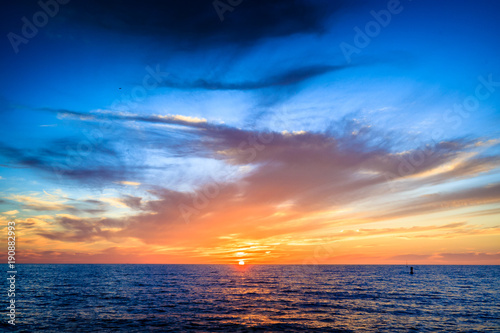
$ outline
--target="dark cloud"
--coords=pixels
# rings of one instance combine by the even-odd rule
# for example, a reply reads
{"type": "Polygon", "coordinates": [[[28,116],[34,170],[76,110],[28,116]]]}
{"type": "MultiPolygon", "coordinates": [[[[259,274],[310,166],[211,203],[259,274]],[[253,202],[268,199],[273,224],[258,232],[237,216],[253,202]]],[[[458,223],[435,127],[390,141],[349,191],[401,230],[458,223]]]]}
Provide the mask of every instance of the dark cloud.
{"type": "Polygon", "coordinates": [[[103,203],[102,202],[98,200],[94,200],[90,199],[82,201],[87,203],[99,205],[103,203]]]}
{"type": "Polygon", "coordinates": [[[62,227],[66,231],[48,232],[40,232],[37,234],[49,239],[54,240],[74,242],[83,242],[92,241],[98,238],[102,238],[109,239],[110,236],[110,232],[100,229],[105,225],[101,220],[87,219],[76,219],[65,217],[59,217],[56,221],[58,225],[62,227]]]}
{"type": "Polygon", "coordinates": [[[129,130],[124,134],[125,129],[121,126],[113,133],[107,133],[98,129],[100,123],[96,122],[86,132],[82,130],[81,136],[69,137],[64,139],[54,140],[46,143],[40,148],[20,148],[6,145],[0,142],[0,155],[6,159],[5,167],[14,168],[30,168],[43,171],[45,175],[59,182],[65,180],[78,180],[89,186],[99,186],[137,177],[142,174],[145,166],[141,164],[142,156],[131,156],[144,152],[140,149],[134,149],[138,145],[144,147],[142,140],[138,140],[134,133],[129,130]],[[98,136],[86,135],[95,129],[98,136]],[[121,140],[112,139],[116,134],[121,140]],[[131,164],[128,160],[135,160],[136,164],[131,164]],[[126,145],[128,149],[121,149],[126,145]]]}
{"type": "Polygon", "coordinates": [[[205,79],[200,79],[188,82],[180,80],[166,80],[162,85],[175,88],[184,89],[195,89],[218,90],[254,90],[268,88],[279,88],[297,84],[309,79],[334,71],[342,70],[350,66],[337,66],[317,65],[315,66],[311,66],[292,69],[285,72],[258,80],[253,81],[235,82],[227,82],[205,79]]]}
{"type": "Polygon", "coordinates": [[[122,34],[153,37],[164,43],[169,42],[174,46],[191,47],[208,45],[233,44],[239,45],[250,44],[260,39],[268,37],[280,37],[300,33],[319,33],[323,31],[325,19],[349,5],[347,1],[258,0],[249,1],[245,0],[231,11],[226,11],[222,23],[213,4],[213,0],[168,1],[148,0],[139,2],[131,0],[120,1],[116,0],[73,1],[66,6],[64,11],[65,19],[83,23],[97,28],[113,31],[122,34]]]}
{"type": "Polygon", "coordinates": [[[140,209],[142,204],[142,199],[143,198],[130,195],[124,195],[123,197],[122,195],[121,201],[129,207],[135,209],[140,209]]]}
{"type": "MultiPolygon", "coordinates": [[[[46,144],[42,149],[21,149],[5,145],[0,142],[0,154],[8,158],[9,166],[17,167],[17,166],[37,168],[49,171],[53,171],[58,168],[62,168],[61,172],[70,173],[73,171],[68,167],[75,166],[82,166],[94,161],[96,156],[109,161],[116,161],[119,157],[119,153],[112,148],[111,141],[104,140],[97,144],[93,144],[84,138],[78,138],[67,138],[63,140],[55,140],[46,144]]],[[[87,172],[92,172],[92,170],[87,170],[87,172]]],[[[84,170],[79,171],[84,173],[84,170]]]]}

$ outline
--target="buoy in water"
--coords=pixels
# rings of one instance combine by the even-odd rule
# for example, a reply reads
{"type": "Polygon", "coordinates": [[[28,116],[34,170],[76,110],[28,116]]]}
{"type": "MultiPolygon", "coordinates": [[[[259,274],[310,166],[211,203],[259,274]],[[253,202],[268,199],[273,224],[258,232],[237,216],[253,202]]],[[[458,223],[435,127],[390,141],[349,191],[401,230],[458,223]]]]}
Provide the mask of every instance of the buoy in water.
{"type": "Polygon", "coordinates": [[[413,269],[413,267],[410,267],[410,274],[414,274],[413,269]]]}

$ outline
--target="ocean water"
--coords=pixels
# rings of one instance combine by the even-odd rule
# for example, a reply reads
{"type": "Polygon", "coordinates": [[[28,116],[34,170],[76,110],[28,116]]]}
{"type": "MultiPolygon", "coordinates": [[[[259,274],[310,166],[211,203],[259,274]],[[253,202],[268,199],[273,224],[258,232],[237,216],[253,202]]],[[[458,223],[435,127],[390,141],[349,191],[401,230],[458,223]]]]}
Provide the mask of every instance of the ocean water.
{"type": "MultiPolygon", "coordinates": [[[[16,331],[35,332],[248,332],[434,332],[500,332],[500,266],[414,266],[415,274],[411,275],[407,266],[362,266],[340,265],[309,266],[267,265],[241,266],[213,265],[26,265],[17,266],[16,295],[16,331]]],[[[0,331],[12,331],[7,321],[7,311],[4,306],[0,331]]],[[[8,300],[5,294],[3,303],[6,307],[8,300]]],[[[6,278],[2,286],[7,289],[6,278]]]]}

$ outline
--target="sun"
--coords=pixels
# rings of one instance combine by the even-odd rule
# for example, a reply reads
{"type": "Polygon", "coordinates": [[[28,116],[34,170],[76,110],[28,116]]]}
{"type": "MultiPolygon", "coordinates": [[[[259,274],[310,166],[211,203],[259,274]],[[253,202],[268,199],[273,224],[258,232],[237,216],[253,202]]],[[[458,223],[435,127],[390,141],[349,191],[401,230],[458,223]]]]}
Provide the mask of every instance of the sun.
{"type": "Polygon", "coordinates": [[[240,260],[239,263],[239,265],[245,265],[245,264],[244,260],[240,260]]]}

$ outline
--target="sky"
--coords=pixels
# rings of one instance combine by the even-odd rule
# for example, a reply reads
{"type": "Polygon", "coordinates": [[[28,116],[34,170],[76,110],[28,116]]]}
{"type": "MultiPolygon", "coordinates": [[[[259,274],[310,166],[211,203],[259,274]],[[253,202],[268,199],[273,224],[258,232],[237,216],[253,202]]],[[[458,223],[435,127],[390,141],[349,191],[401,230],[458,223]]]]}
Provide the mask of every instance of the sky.
{"type": "Polygon", "coordinates": [[[335,1],[241,0],[151,1],[46,0],[9,2],[1,8],[0,141],[0,219],[2,232],[7,233],[7,222],[15,220],[17,259],[25,263],[143,263],[168,264],[382,264],[500,264],[500,45],[498,41],[500,3],[493,1],[335,1]]]}

